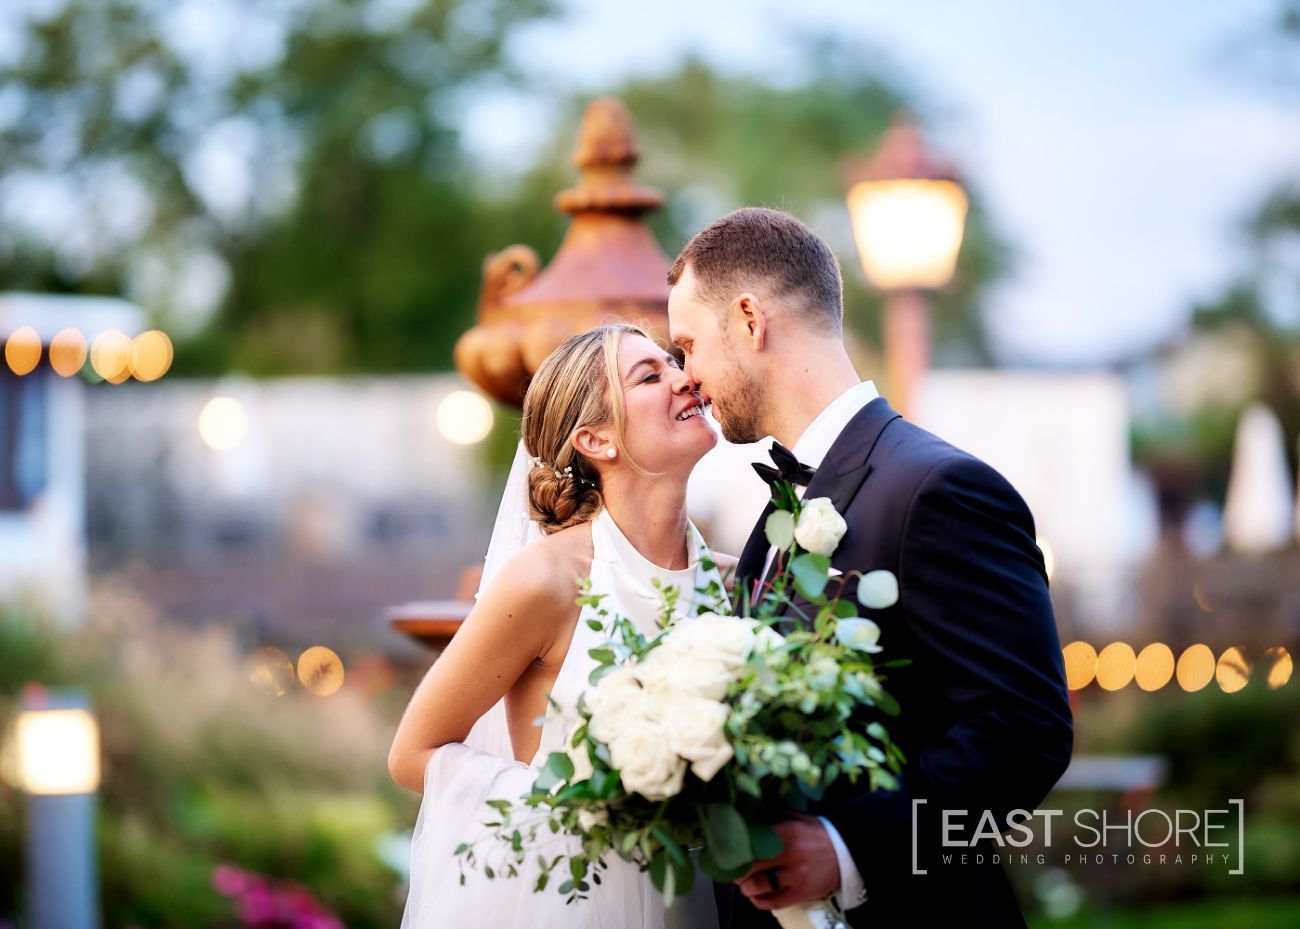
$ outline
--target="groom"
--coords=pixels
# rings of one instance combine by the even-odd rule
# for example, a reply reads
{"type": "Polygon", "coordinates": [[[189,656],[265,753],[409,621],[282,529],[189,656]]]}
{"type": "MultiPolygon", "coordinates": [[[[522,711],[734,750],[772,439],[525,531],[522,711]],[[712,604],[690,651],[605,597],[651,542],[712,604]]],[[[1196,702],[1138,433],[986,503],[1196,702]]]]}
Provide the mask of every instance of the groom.
{"type": "MultiPolygon", "coordinates": [[[[842,573],[888,569],[900,580],[900,601],[885,610],[862,610],[881,626],[881,661],[904,658],[911,663],[889,672],[886,686],[902,708],[899,716],[882,720],[907,757],[899,790],[885,793],[854,786],[808,816],[792,816],[776,827],[786,846],[780,857],[758,863],[746,878],[717,890],[723,929],[776,926],[766,912],[834,894],[854,927],[905,925],[1025,926],[1008,881],[986,845],[951,849],[950,865],[939,856],[943,811],[951,809],[966,841],[986,809],[1003,830],[1009,810],[1036,808],[1070,761],[1073,732],[1059,641],[1032,516],[1017,492],[992,468],[900,417],[854,369],[842,341],[842,281],[837,260],[823,240],[793,216],[770,209],[747,208],[730,213],[699,233],[684,247],[669,273],[671,338],[684,354],[686,371],[732,443],[752,443],[771,435],[798,460],[773,449],[780,476],[799,484],[806,498],[829,497],[849,526],[831,562],[842,573]]],[[[765,511],[741,554],[736,590],[746,590],[769,571],[773,554],[764,535],[765,511]]],[[[856,602],[851,582],[844,599],[856,602]]]]}

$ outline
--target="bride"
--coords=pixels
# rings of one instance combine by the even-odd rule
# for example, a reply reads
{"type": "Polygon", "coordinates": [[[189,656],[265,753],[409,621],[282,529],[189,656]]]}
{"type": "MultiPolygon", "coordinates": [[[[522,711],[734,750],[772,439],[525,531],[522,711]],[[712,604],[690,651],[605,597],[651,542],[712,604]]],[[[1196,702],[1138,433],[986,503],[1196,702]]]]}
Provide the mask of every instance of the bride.
{"type": "MultiPolygon", "coordinates": [[[[412,845],[411,878],[403,929],[446,927],[621,929],[708,929],[718,924],[710,881],[697,880],[693,893],[666,911],[646,872],[614,856],[584,899],[569,905],[552,887],[534,894],[538,865],[526,864],[515,878],[487,878],[483,863],[461,875],[455,847],[485,836],[489,799],[517,799],[528,790],[551,751],[563,751],[575,707],[595,663],[587,653],[606,637],[587,624],[595,611],[575,605],[578,579],[591,577],[592,592],[606,595],[601,607],[631,619],[644,633],[655,633],[660,587],[674,584],[680,592],[679,610],[693,614],[698,590],[718,578],[703,542],[685,513],[687,479],[695,464],[718,440],[687,377],[674,358],[637,328],[620,324],[600,327],[569,339],[542,363],[524,397],[522,442],[493,537],[478,602],[446,650],[418,685],[394,738],[388,765],[395,782],[424,795],[412,845]],[[535,542],[511,525],[511,487],[526,473],[526,496],[535,542]],[[548,693],[562,711],[548,707],[548,693]]],[[[541,850],[551,858],[577,841],[561,834],[541,850]]]]}

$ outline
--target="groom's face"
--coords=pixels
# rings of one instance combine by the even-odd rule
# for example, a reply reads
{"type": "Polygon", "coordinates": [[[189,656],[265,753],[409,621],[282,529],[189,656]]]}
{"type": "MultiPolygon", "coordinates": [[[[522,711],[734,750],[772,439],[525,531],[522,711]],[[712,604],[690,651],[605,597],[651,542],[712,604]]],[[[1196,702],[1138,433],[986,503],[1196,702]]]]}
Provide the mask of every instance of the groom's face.
{"type": "Polygon", "coordinates": [[[763,382],[751,374],[741,355],[746,346],[727,329],[727,314],[700,298],[694,273],[689,264],[669,293],[668,310],[671,340],[684,354],[684,368],[705,403],[710,403],[723,435],[730,442],[742,444],[760,441],[767,434],[761,423],[759,412],[763,409],[763,382]]]}

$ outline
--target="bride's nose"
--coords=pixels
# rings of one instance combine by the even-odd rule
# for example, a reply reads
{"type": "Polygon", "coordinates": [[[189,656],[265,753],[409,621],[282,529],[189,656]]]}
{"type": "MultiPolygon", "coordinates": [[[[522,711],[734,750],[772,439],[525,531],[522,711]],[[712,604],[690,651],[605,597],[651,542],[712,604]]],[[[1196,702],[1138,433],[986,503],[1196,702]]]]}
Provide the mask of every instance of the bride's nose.
{"type": "Polygon", "coordinates": [[[693,387],[693,383],[691,378],[681,369],[674,369],[673,378],[671,385],[672,392],[679,395],[691,393],[693,387]]]}

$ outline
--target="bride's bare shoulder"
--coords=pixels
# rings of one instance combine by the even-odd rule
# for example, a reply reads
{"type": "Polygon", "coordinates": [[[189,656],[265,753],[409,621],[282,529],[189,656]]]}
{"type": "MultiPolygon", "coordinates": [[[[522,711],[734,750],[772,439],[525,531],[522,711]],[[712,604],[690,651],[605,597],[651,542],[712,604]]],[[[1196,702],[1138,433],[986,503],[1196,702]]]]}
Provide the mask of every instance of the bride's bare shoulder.
{"type": "Polygon", "coordinates": [[[565,529],[537,540],[523,548],[506,563],[484,593],[482,599],[500,603],[507,602],[557,615],[570,615],[576,608],[575,601],[578,591],[578,581],[589,575],[593,554],[590,524],[583,524],[565,529]]]}

